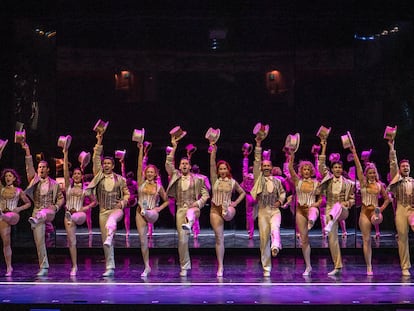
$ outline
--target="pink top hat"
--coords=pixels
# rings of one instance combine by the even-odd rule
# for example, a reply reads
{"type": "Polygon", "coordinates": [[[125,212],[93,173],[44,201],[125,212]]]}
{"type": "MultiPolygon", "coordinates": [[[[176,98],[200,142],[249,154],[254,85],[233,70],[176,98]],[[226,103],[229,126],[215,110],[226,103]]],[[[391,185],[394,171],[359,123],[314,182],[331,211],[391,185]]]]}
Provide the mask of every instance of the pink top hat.
{"type": "Polygon", "coordinates": [[[262,156],[263,160],[270,161],[271,155],[271,149],[267,149],[269,150],[264,150],[262,154],[262,156]]]}
{"type": "Polygon", "coordinates": [[[147,154],[151,148],[152,146],[152,142],[144,141],[143,145],[144,149],[144,153],[147,154]]]}
{"type": "Polygon", "coordinates": [[[331,127],[327,128],[325,126],[321,125],[316,135],[318,137],[321,139],[327,139],[330,133],[331,129],[331,127]]]}
{"type": "Polygon", "coordinates": [[[109,124],[109,120],[108,122],[102,121],[100,118],[95,125],[93,129],[93,131],[97,132],[98,133],[103,134],[106,130],[109,124]]]}
{"type": "Polygon", "coordinates": [[[321,150],[321,146],[319,145],[313,145],[311,151],[312,154],[319,154],[320,150],[321,150]]]}
{"type": "Polygon", "coordinates": [[[372,153],[372,149],[371,149],[367,151],[362,151],[361,156],[361,160],[364,162],[368,162],[372,153]]]}
{"type": "Polygon", "coordinates": [[[169,146],[167,146],[166,149],[166,154],[169,155],[173,149],[173,147],[169,146]]]}
{"type": "Polygon", "coordinates": [[[24,128],[22,131],[15,131],[15,135],[14,142],[17,143],[21,144],[21,143],[25,142],[26,138],[26,133],[24,128]]]}
{"type": "Polygon", "coordinates": [[[243,144],[242,149],[243,153],[251,154],[249,153],[251,153],[253,149],[253,145],[246,142],[246,143],[243,144]]]}
{"type": "Polygon", "coordinates": [[[354,155],[351,153],[350,152],[347,156],[347,161],[350,162],[354,161],[354,155]]]}
{"type": "Polygon", "coordinates": [[[285,148],[294,152],[295,152],[298,150],[300,142],[300,134],[298,133],[294,134],[289,134],[286,139],[285,142],[285,148]]]}
{"type": "Polygon", "coordinates": [[[124,150],[116,150],[115,153],[115,158],[119,159],[120,161],[124,160],[126,152],[125,148],[124,150]]]}
{"type": "Polygon", "coordinates": [[[192,144],[188,144],[185,148],[187,152],[188,155],[192,155],[197,149],[197,147],[192,144]]]}
{"type": "Polygon", "coordinates": [[[63,149],[63,150],[67,151],[69,149],[72,139],[73,138],[69,135],[65,136],[59,136],[57,145],[63,149]]]}
{"type": "Polygon", "coordinates": [[[394,140],[397,132],[397,126],[394,127],[386,126],[384,134],[384,139],[390,140],[394,140]]]}
{"type": "Polygon", "coordinates": [[[220,136],[220,128],[214,129],[210,127],[207,131],[205,135],[205,137],[208,141],[209,140],[210,145],[211,145],[215,144],[218,140],[220,136]]]}
{"type": "Polygon", "coordinates": [[[6,146],[8,142],[7,138],[6,140],[4,140],[0,139],[0,155],[1,155],[6,146]]]}
{"type": "Polygon", "coordinates": [[[338,153],[331,153],[329,157],[329,160],[331,163],[340,161],[340,154],[338,153]]]}
{"type": "Polygon", "coordinates": [[[145,135],[145,130],[143,127],[141,130],[135,129],[133,131],[132,137],[132,141],[134,141],[138,143],[143,143],[145,135]]]}
{"type": "Polygon", "coordinates": [[[264,125],[260,122],[256,124],[253,130],[253,134],[257,136],[255,137],[262,137],[260,138],[265,139],[267,137],[269,130],[269,125],[264,125]]]}
{"type": "Polygon", "coordinates": [[[177,141],[183,138],[187,133],[187,132],[182,130],[180,126],[176,126],[169,132],[172,138],[174,137],[176,141],[177,141]]]}
{"type": "Polygon", "coordinates": [[[78,159],[78,160],[80,164],[81,168],[85,168],[90,162],[91,156],[90,152],[87,152],[83,151],[79,154],[78,159]]]}
{"type": "Polygon", "coordinates": [[[347,134],[341,136],[341,138],[342,144],[344,149],[347,149],[353,147],[354,145],[352,137],[349,131],[347,131],[347,134]]]}

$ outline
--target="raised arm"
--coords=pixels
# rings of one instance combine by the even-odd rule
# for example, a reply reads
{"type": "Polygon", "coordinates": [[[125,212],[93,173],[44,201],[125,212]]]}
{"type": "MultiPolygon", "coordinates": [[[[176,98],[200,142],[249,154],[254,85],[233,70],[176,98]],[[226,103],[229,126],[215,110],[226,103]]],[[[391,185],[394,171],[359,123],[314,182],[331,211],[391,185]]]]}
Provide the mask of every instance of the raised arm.
{"type": "Polygon", "coordinates": [[[210,177],[211,185],[214,185],[217,180],[217,176],[216,159],[217,146],[218,145],[214,144],[210,146],[211,150],[210,155],[210,177]]]}
{"type": "Polygon", "coordinates": [[[137,180],[138,186],[141,186],[144,181],[143,170],[143,144],[141,143],[137,143],[138,151],[139,149],[138,155],[138,159],[137,176],[137,180]]]}
{"type": "Polygon", "coordinates": [[[64,159],[63,167],[65,186],[65,190],[67,191],[70,185],[70,179],[69,168],[68,153],[68,149],[67,151],[64,147],[62,150],[63,151],[64,159]]]}
{"type": "Polygon", "coordinates": [[[26,141],[24,141],[21,143],[22,149],[26,150],[25,151],[25,164],[27,179],[29,183],[32,181],[35,176],[36,173],[34,168],[32,154],[31,156],[30,148],[26,141]]]}
{"type": "Polygon", "coordinates": [[[358,180],[361,186],[362,185],[365,183],[365,177],[364,177],[362,165],[358,156],[355,146],[352,145],[350,148],[354,158],[354,163],[355,163],[358,180]]]}
{"type": "Polygon", "coordinates": [[[97,138],[97,142],[94,148],[93,159],[93,174],[96,175],[102,170],[101,156],[103,149],[102,141],[103,139],[103,134],[99,133],[97,133],[96,138],[97,138]]]}
{"type": "Polygon", "coordinates": [[[295,153],[291,150],[289,150],[289,162],[288,166],[290,178],[294,184],[296,186],[299,180],[299,178],[296,172],[295,173],[293,162],[294,164],[295,153]]]}
{"type": "Polygon", "coordinates": [[[178,143],[175,138],[176,137],[171,137],[171,141],[172,147],[173,147],[171,151],[166,157],[165,169],[166,169],[168,176],[172,176],[175,170],[174,160],[175,154],[178,144],[178,143]]]}

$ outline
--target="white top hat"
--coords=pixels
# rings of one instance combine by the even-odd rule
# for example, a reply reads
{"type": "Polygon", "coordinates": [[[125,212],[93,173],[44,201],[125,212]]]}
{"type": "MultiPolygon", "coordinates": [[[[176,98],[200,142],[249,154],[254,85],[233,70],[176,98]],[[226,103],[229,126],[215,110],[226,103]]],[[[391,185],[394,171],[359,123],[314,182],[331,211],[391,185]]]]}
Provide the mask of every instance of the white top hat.
{"type": "Polygon", "coordinates": [[[15,131],[15,135],[14,142],[17,143],[21,143],[25,141],[26,139],[26,133],[24,128],[22,131],[15,131]]]}
{"type": "Polygon", "coordinates": [[[298,133],[294,134],[289,134],[286,139],[285,142],[285,148],[294,152],[295,152],[298,150],[300,142],[300,134],[298,133]]]}
{"type": "Polygon", "coordinates": [[[93,129],[95,132],[103,134],[106,130],[109,124],[109,120],[108,122],[102,121],[100,118],[95,125],[93,129]]]}
{"type": "Polygon", "coordinates": [[[397,132],[397,126],[394,127],[386,126],[384,134],[384,139],[390,140],[394,140],[395,137],[397,132]]]}
{"type": "Polygon", "coordinates": [[[321,125],[316,135],[318,137],[321,139],[327,139],[330,133],[331,129],[331,127],[327,128],[325,126],[321,125]]]}
{"type": "Polygon", "coordinates": [[[242,151],[248,153],[246,154],[250,154],[251,153],[253,149],[253,145],[246,142],[247,143],[244,143],[242,147],[242,151]]]}
{"type": "Polygon", "coordinates": [[[137,143],[142,143],[144,142],[145,134],[145,130],[143,127],[141,130],[135,129],[133,131],[132,137],[132,141],[139,142],[137,143]]]}
{"type": "Polygon", "coordinates": [[[267,137],[269,130],[269,125],[264,125],[260,122],[256,124],[253,130],[253,134],[262,138],[263,139],[267,137]]]}
{"type": "Polygon", "coordinates": [[[341,136],[341,138],[342,144],[344,149],[346,149],[350,148],[354,146],[354,143],[351,135],[349,131],[348,130],[346,134],[341,136]]]}
{"type": "Polygon", "coordinates": [[[369,161],[370,157],[372,153],[372,149],[371,149],[367,151],[362,151],[361,156],[361,160],[365,162],[369,161]]]}
{"type": "Polygon", "coordinates": [[[125,149],[123,150],[116,150],[115,153],[115,158],[119,159],[121,162],[125,157],[126,151],[125,149]]]}
{"type": "Polygon", "coordinates": [[[210,145],[215,144],[218,140],[220,136],[220,132],[221,132],[219,128],[215,129],[214,129],[210,127],[207,131],[205,135],[205,137],[208,141],[209,140],[210,145]]]}
{"type": "Polygon", "coordinates": [[[321,146],[319,145],[315,145],[315,143],[312,147],[311,152],[313,154],[319,153],[321,149],[321,146]]]}
{"type": "Polygon", "coordinates": [[[1,155],[6,146],[8,142],[7,138],[6,140],[4,140],[0,139],[0,155],[1,155]]]}
{"type": "Polygon", "coordinates": [[[72,139],[73,138],[69,135],[65,136],[59,136],[58,141],[58,147],[61,147],[62,149],[67,151],[69,149],[72,139]]]}
{"type": "Polygon", "coordinates": [[[91,156],[90,152],[87,152],[83,151],[79,154],[78,159],[78,160],[80,164],[81,168],[85,168],[90,162],[91,156]]]}
{"type": "Polygon", "coordinates": [[[329,157],[329,160],[331,163],[340,161],[340,154],[338,153],[331,153],[329,157]]]}
{"type": "Polygon", "coordinates": [[[182,130],[180,126],[177,126],[172,129],[171,128],[170,132],[169,132],[172,137],[175,137],[176,142],[177,141],[183,138],[187,133],[187,132],[182,130]]]}
{"type": "Polygon", "coordinates": [[[263,160],[270,161],[271,155],[271,149],[267,149],[269,150],[264,150],[262,154],[262,156],[263,160]]]}

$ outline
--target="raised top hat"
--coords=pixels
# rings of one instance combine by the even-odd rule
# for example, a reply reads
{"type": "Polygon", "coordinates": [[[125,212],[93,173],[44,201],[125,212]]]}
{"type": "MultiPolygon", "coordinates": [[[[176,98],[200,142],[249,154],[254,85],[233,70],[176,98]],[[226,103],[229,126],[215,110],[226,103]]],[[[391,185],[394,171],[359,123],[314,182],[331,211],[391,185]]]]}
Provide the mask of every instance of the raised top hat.
{"type": "Polygon", "coordinates": [[[318,137],[322,140],[323,139],[327,139],[330,133],[331,129],[331,127],[328,128],[322,125],[321,125],[316,135],[318,137]]]}
{"type": "Polygon", "coordinates": [[[134,129],[132,135],[132,141],[139,142],[137,143],[142,143],[144,142],[145,134],[145,130],[143,127],[141,130],[137,129],[134,129]]]}
{"type": "Polygon", "coordinates": [[[313,154],[319,154],[320,150],[321,150],[321,146],[319,145],[315,145],[315,143],[312,147],[311,152],[313,154]]]}
{"type": "Polygon", "coordinates": [[[354,146],[354,143],[351,135],[349,131],[348,130],[346,134],[341,136],[341,138],[342,144],[344,149],[346,149],[350,148],[354,146]]]}
{"type": "Polygon", "coordinates": [[[243,144],[242,149],[243,153],[251,154],[249,153],[251,153],[253,149],[253,145],[246,142],[246,143],[243,144]]]}
{"type": "Polygon", "coordinates": [[[397,126],[393,127],[389,126],[386,126],[384,134],[384,139],[390,140],[394,140],[397,132],[397,126]]]}
{"type": "Polygon", "coordinates": [[[61,147],[62,149],[67,151],[69,149],[72,139],[73,138],[69,135],[65,136],[59,136],[58,141],[58,147],[61,147]]]}
{"type": "Polygon", "coordinates": [[[180,126],[177,126],[172,129],[171,128],[170,132],[169,132],[172,138],[174,137],[176,141],[177,141],[183,138],[187,133],[187,132],[182,130],[180,126]]]}
{"type": "Polygon", "coordinates": [[[100,118],[95,125],[93,129],[96,132],[102,134],[105,132],[109,124],[109,120],[108,122],[102,121],[100,118]]]}
{"type": "MultiPolygon", "coordinates": [[[[56,171],[61,171],[63,168],[64,163],[64,159],[62,158],[54,158],[55,163],[56,171]]],[[[69,169],[71,167],[71,163],[69,162],[68,161],[68,165],[69,169]]]]}
{"type": "Polygon", "coordinates": [[[257,136],[255,137],[262,137],[260,138],[265,139],[267,137],[269,130],[269,125],[264,125],[260,122],[256,124],[253,130],[253,134],[257,136]]]}
{"type": "Polygon", "coordinates": [[[149,153],[147,152],[151,149],[152,145],[152,142],[146,141],[144,141],[143,145],[144,149],[144,153],[149,153]]]}
{"type": "Polygon", "coordinates": [[[191,155],[192,154],[197,150],[197,147],[192,144],[188,144],[185,148],[187,152],[187,154],[191,155]]]}
{"type": "Polygon", "coordinates": [[[270,161],[271,155],[271,149],[267,149],[269,150],[264,150],[262,154],[263,161],[264,160],[270,161]]]}
{"type": "Polygon", "coordinates": [[[298,133],[294,133],[296,134],[289,134],[286,139],[285,142],[285,147],[287,150],[291,150],[294,152],[296,152],[298,150],[300,142],[300,134],[298,133]]]}
{"type": "Polygon", "coordinates": [[[368,162],[372,153],[372,149],[371,149],[367,151],[362,151],[361,156],[361,160],[364,162],[368,162]]]}
{"type": "Polygon", "coordinates": [[[78,159],[78,160],[82,169],[86,167],[90,162],[91,158],[91,156],[90,152],[87,152],[83,151],[79,154],[78,159]]]}
{"type": "Polygon", "coordinates": [[[166,154],[169,155],[173,149],[173,147],[169,146],[167,146],[166,149],[166,154]]]}
{"type": "Polygon", "coordinates": [[[209,140],[210,145],[211,145],[215,144],[218,140],[220,136],[220,128],[214,129],[210,127],[207,131],[205,135],[205,137],[208,141],[209,140]]]}
{"type": "Polygon", "coordinates": [[[120,161],[124,160],[126,152],[125,148],[124,150],[116,150],[115,153],[115,158],[119,159],[120,161]]]}
{"type": "Polygon", "coordinates": [[[26,138],[26,133],[24,128],[22,131],[15,131],[15,135],[14,142],[17,143],[21,144],[21,143],[25,142],[26,138]]]}
{"type": "Polygon", "coordinates": [[[0,155],[1,155],[6,146],[8,142],[7,138],[6,140],[4,140],[0,139],[0,155]]]}
{"type": "Polygon", "coordinates": [[[43,152],[39,152],[41,153],[37,153],[35,157],[37,162],[44,161],[45,161],[45,157],[43,152]]]}
{"type": "Polygon", "coordinates": [[[329,157],[329,160],[331,163],[340,161],[340,154],[338,153],[331,153],[329,157]]]}
{"type": "Polygon", "coordinates": [[[354,161],[354,155],[351,153],[350,152],[347,156],[347,161],[350,162],[354,161]]]}

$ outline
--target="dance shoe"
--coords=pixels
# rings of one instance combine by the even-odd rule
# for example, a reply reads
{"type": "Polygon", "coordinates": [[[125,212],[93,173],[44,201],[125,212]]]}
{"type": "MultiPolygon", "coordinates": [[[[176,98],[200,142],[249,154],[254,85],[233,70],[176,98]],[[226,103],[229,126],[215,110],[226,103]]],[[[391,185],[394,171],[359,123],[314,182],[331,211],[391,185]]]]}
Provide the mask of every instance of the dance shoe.
{"type": "Polygon", "coordinates": [[[223,277],[223,268],[219,269],[218,268],[216,275],[218,277],[223,277]]]}
{"type": "Polygon", "coordinates": [[[151,270],[151,269],[150,267],[146,267],[142,273],[141,272],[141,277],[146,277],[150,274],[151,270]]]}
{"type": "Polygon", "coordinates": [[[332,219],[331,222],[330,220],[326,226],[325,225],[324,231],[327,236],[331,231],[334,224],[334,222],[332,219]]]}
{"type": "Polygon", "coordinates": [[[31,225],[31,229],[34,229],[38,223],[38,219],[34,218],[35,217],[30,217],[28,220],[31,225]]]}
{"type": "Polygon", "coordinates": [[[270,271],[264,271],[263,274],[264,277],[270,277],[270,271]]]}
{"type": "Polygon", "coordinates": [[[37,274],[38,278],[39,277],[47,276],[48,274],[48,269],[46,268],[41,268],[37,274]]]}
{"type": "Polygon", "coordinates": [[[76,276],[77,274],[77,269],[78,271],[77,267],[73,267],[70,272],[70,276],[76,276]]]}
{"type": "Polygon", "coordinates": [[[190,234],[192,233],[192,229],[190,224],[189,223],[185,223],[183,224],[182,225],[182,229],[189,232],[187,233],[190,234]]]}
{"type": "Polygon", "coordinates": [[[113,242],[113,234],[109,234],[111,235],[108,235],[104,242],[104,246],[109,247],[111,247],[113,242]]]}
{"type": "Polygon", "coordinates": [[[13,273],[13,268],[11,268],[7,270],[5,276],[7,277],[11,277],[13,273]]]}
{"type": "Polygon", "coordinates": [[[181,269],[180,274],[179,273],[180,277],[186,277],[187,275],[187,270],[183,269],[181,269]]]}
{"type": "Polygon", "coordinates": [[[279,252],[279,248],[275,247],[274,246],[271,250],[271,253],[273,257],[276,257],[277,256],[279,252]]]}
{"type": "Polygon", "coordinates": [[[341,274],[341,269],[336,268],[334,269],[328,273],[328,276],[337,276],[341,274]]]}
{"type": "Polygon", "coordinates": [[[312,271],[312,267],[307,267],[303,273],[302,275],[305,276],[310,276],[312,271]]]}
{"type": "Polygon", "coordinates": [[[114,275],[114,269],[106,269],[106,271],[101,275],[104,277],[113,277],[114,275]]]}
{"type": "Polygon", "coordinates": [[[411,274],[409,270],[407,269],[403,269],[402,272],[402,276],[410,276],[411,274]]]}

